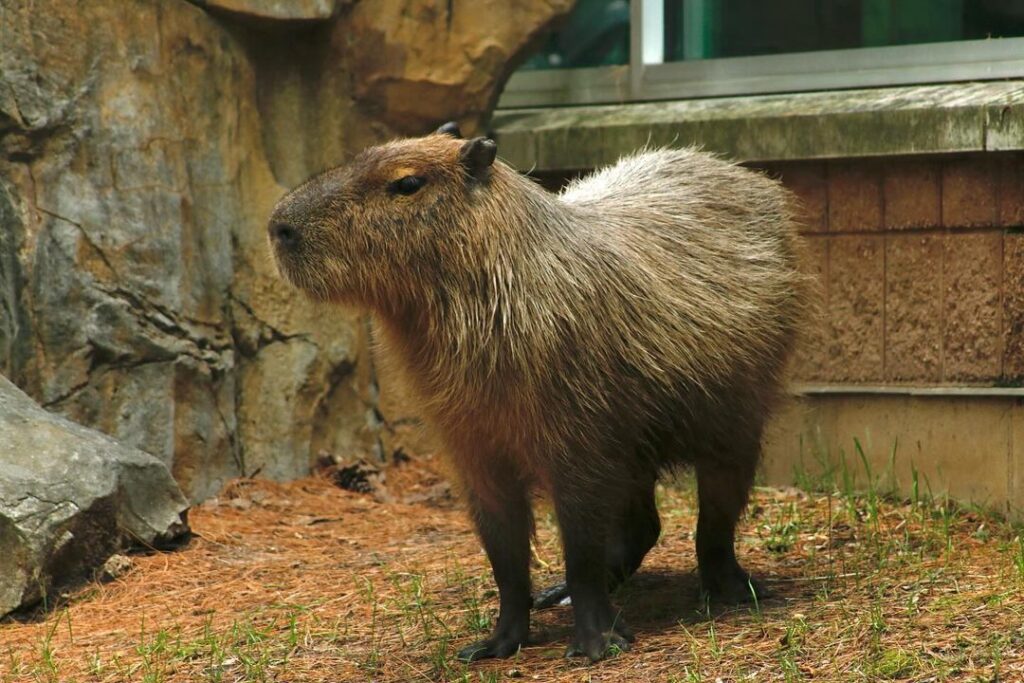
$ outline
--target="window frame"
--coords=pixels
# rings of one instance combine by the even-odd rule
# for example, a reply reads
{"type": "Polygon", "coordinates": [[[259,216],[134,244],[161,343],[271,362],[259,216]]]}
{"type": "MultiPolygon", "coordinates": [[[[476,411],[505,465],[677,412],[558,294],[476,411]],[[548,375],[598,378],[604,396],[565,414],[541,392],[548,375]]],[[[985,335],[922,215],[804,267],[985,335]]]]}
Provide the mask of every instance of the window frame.
{"type": "Polygon", "coordinates": [[[501,109],[546,106],[600,104],[858,88],[1017,78],[1024,76],[1024,37],[946,42],[670,62],[663,62],[662,25],[662,0],[631,0],[631,44],[629,65],[517,72],[510,78],[498,104],[501,109]]]}

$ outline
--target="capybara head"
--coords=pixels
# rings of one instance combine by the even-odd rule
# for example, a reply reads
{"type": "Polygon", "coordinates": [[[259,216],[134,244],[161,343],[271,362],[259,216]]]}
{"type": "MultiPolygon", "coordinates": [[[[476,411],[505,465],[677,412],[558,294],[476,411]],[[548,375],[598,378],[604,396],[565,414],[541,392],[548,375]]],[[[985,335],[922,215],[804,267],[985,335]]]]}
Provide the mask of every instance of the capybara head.
{"type": "Polygon", "coordinates": [[[279,201],[270,219],[268,233],[274,257],[283,276],[315,299],[372,307],[393,303],[389,300],[402,295],[401,284],[406,274],[437,266],[436,277],[443,277],[445,256],[473,237],[474,225],[462,218],[475,192],[481,191],[488,182],[497,149],[494,141],[481,137],[463,141],[455,124],[447,124],[433,134],[420,138],[399,140],[365,150],[346,165],[329,170],[306,181],[279,201]]]}

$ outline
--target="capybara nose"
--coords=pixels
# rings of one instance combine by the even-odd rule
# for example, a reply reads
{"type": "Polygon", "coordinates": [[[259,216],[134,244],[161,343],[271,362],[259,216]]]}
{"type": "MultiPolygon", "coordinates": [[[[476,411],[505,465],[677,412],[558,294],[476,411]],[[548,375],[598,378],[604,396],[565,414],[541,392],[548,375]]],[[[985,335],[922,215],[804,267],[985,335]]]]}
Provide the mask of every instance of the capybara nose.
{"type": "Polygon", "coordinates": [[[272,241],[284,248],[293,248],[299,243],[299,231],[296,227],[286,223],[278,222],[273,222],[269,227],[269,234],[272,241]]]}

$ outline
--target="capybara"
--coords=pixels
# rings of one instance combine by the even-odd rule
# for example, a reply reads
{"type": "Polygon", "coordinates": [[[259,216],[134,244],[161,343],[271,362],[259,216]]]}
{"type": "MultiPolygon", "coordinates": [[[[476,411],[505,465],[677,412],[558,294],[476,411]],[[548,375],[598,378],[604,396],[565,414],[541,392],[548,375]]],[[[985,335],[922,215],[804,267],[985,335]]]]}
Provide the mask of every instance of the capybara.
{"type": "Polygon", "coordinates": [[[450,124],[423,138],[403,139],[366,149],[347,164],[309,179],[278,202],[268,226],[272,248],[282,276],[312,297],[371,311],[379,327],[382,349],[403,373],[457,472],[499,590],[499,616],[491,637],[460,650],[462,660],[510,656],[527,642],[532,601],[529,571],[533,489],[544,491],[553,503],[563,545],[567,581],[540,594],[542,605],[570,596],[574,615],[574,637],[567,654],[599,659],[613,647],[626,649],[633,636],[610,602],[609,591],[636,571],[661,532],[653,489],[660,472],[687,465],[696,472],[699,506],[695,547],[702,589],[711,599],[742,601],[761,588],[736,561],[733,537],[759,462],[763,425],[774,403],[807,301],[806,283],[798,268],[798,241],[787,193],[775,180],[693,149],[644,150],[551,193],[496,158],[496,143],[483,137],[464,140],[450,124]]]}

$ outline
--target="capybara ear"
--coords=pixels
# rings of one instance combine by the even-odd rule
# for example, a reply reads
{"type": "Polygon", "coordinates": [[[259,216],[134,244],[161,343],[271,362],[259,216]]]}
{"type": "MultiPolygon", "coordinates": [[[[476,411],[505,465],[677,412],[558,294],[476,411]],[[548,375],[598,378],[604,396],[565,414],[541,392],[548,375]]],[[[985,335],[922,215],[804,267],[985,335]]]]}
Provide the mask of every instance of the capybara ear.
{"type": "Polygon", "coordinates": [[[445,134],[457,139],[462,139],[463,136],[459,127],[455,121],[449,121],[440,126],[436,131],[436,134],[445,134]]]}
{"type": "Polygon", "coordinates": [[[465,142],[460,151],[460,160],[469,175],[478,180],[483,180],[486,176],[496,157],[497,145],[493,140],[483,137],[477,137],[465,142]]]}

